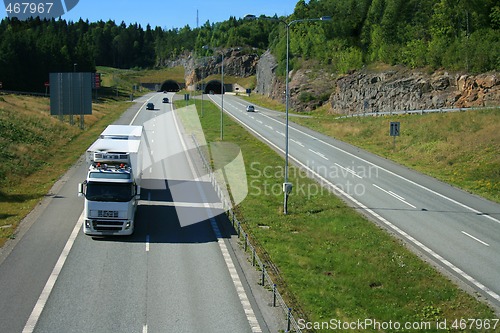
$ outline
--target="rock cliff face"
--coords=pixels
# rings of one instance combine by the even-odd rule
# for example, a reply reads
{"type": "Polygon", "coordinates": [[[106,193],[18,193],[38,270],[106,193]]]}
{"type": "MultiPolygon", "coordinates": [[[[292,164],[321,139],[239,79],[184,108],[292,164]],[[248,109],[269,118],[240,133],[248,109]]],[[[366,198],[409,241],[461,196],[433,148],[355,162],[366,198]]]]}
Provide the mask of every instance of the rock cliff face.
{"type": "MultiPolygon", "coordinates": [[[[452,74],[442,71],[431,74],[396,66],[377,71],[363,70],[338,78],[331,74],[318,69],[303,68],[289,73],[290,108],[296,111],[310,111],[326,103],[330,104],[332,113],[349,114],[361,112],[391,111],[488,106],[500,106],[500,73],[496,72],[476,75],[452,74]]],[[[256,75],[257,82],[255,92],[285,103],[285,81],[276,72],[278,65],[273,55],[267,51],[261,56],[236,49],[228,49],[224,51],[224,70],[226,75],[245,77],[256,75]]],[[[190,55],[178,62],[186,68],[186,84],[189,86],[212,74],[219,74],[221,69],[221,55],[194,61],[190,55]]],[[[310,68],[319,68],[314,65],[310,68]]]]}
{"type": "Polygon", "coordinates": [[[492,106],[500,106],[500,78],[497,73],[490,73],[474,76],[470,75],[452,74],[445,72],[437,72],[431,75],[398,67],[378,73],[363,71],[346,76],[337,80],[335,92],[331,95],[329,101],[333,112],[346,114],[359,112],[415,110],[424,109],[433,109],[457,107],[492,106]]]}
{"type": "MultiPolygon", "coordinates": [[[[500,73],[489,73],[477,75],[452,74],[445,72],[438,72],[431,74],[415,71],[402,67],[391,67],[376,73],[364,70],[336,79],[330,74],[319,71],[303,69],[290,72],[290,107],[296,111],[308,111],[312,110],[328,101],[332,112],[344,114],[360,112],[385,111],[393,111],[463,107],[486,106],[500,106],[500,73]]],[[[255,92],[285,102],[285,84],[276,77],[277,62],[272,54],[266,52],[260,58],[257,65],[257,84],[255,92]]]]}
{"type": "MultiPolygon", "coordinates": [[[[324,72],[308,69],[301,69],[289,72],[290,79],[289,86],[290,96],[289,107],[297,111],[309,111],[313,110],[327,101],[334,88],[334,81],[331,74],[324,72]]],[[[286,99],[285,93],[286,87],[285,82],[277,77],[276,70],[278,66],[274,56],[267,50],[260,58],[257,64],[256,75],[257,83],[255,92],[280,101],[284,103],[286,99]]]]}
{"type": "Polygon", "coordinates": [[[260,94],[270,97],[274,99],[284,99],[284,88],[280,87],[283,85],[277,80],[276,70],[278,65],[276,60],[274,56],[267,50],[259,59],[256,68],[256,87],[254,92],[260,94]],[[280,93],[276,93],[279,91],[280,93]]]}
{"type": "MultiPolygon", "coordinates": [[[[244,77],[255,75],[258,58],[258,54],[249,54],[237,49],[228,49],[223,51],[224,57],[224,73],[231,76],[244,77]]],[[[186,68],[185,74],[186,84],[188,86],[192,85],[206,77],[213,74],[221,74],[222,56],[218,54],[212,57],[206,57],[196,62],[190,58],[190,62],[182,65],[186,68]]]]}

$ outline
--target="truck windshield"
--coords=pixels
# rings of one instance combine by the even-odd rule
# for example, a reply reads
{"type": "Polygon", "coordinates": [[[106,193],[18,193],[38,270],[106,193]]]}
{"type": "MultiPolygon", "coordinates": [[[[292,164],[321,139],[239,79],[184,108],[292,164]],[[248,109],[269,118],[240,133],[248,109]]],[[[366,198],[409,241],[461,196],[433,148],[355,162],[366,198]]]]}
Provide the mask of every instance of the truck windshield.
{"type": "Polygon", "coordinates": [[[87,200],[94,201],[117,202],[127,202],[131,200],[133,196],[133,185],[130,183],[111,183],[89,182],[87,185],[86,192],[85,197],[86,195],[87,200]]]}

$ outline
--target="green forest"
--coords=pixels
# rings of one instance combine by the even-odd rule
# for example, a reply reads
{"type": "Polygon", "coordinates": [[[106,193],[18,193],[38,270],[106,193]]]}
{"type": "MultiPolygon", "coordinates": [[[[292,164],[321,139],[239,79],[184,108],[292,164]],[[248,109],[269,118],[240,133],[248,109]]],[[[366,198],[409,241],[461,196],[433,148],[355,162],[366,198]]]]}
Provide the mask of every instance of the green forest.
{"type": "Polygon", "coordinates": [[[95,71],[96,66],[107,66],[127,69],[160,67],[186,53],[192,52],[203,57],[208,51],[203,49],[204,44],[219,48],[238,47],[253,49],[260,53],[269,48],[279,61],[279,73],[284,75],[286,52],[286,24],[295,20],[331,16],[333,20],[320,22],[295,22],[290,25],[290,44],[291,68],[299,66],[306,60],[315,60],[331,72],[346,73],[372,63],[398,64],[414,68],[443,69],[476,73],[500,69],[500,4],[497,0],[301,0],[296,3],[294,13],[288,17],[269,17],[259,16],[253,20],[231,17],[223,22],[208,22],[197,28],[185,27],[178,29],[165,30],[159,27],[119,24],[112,21],[100,22],[31,19],[24,21],[6,18],[0,22],[0,80],[5,90],[42,91],[50,72],[81,71],[95,71]]]}

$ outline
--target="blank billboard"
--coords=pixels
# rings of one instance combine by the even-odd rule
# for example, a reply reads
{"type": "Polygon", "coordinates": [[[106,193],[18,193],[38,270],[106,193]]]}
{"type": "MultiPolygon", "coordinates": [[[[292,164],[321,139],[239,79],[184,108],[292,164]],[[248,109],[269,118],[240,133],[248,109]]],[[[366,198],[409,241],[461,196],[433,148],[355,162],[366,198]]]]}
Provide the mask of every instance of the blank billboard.
{"type": "Polygon", "coordinates": [[[92,114],[92,73],[50,73],[50,103],[51,115],[88,115],[92,114]]]}

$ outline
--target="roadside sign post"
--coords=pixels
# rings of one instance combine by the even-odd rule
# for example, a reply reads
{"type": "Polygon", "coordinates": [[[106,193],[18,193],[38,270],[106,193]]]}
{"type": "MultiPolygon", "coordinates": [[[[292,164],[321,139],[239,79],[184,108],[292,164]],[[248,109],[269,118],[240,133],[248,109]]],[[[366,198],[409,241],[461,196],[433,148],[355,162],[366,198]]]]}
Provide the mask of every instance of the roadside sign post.
{"type": "Polygon", "coordinates": [[[399,136],[400,136],[400,122],[391,122],[390,125],[390,136],[394,137],[393,138],[393,149],[396,150],[396,137],[399,136]]]}
{"type": "Polygon", "coordinates": [[[92,88],[91,73],[85,73],[73,72],[71,73],[50,73],[50,78],[48,83],[51,88],[50,91],[50,105],[51,115],[57,115],[62,122],[64,115],[69,115],[71,124],[73,124],[73,115],[80,115],[80,126],[82,130],[84,127],[84,115],[92,115],[92,88]]]}

